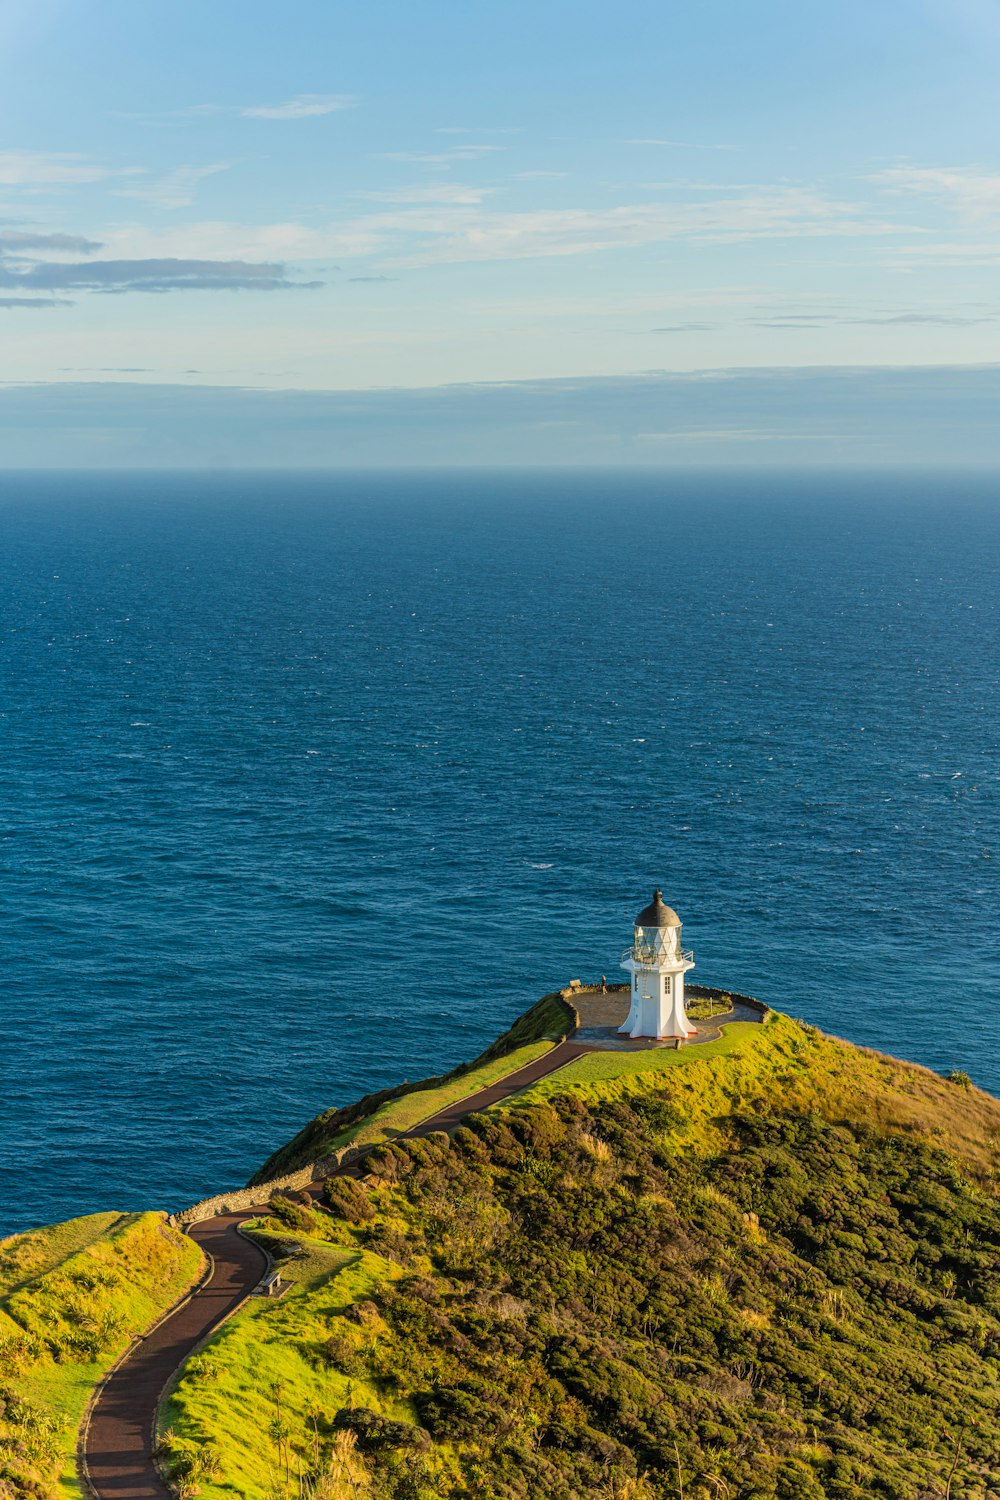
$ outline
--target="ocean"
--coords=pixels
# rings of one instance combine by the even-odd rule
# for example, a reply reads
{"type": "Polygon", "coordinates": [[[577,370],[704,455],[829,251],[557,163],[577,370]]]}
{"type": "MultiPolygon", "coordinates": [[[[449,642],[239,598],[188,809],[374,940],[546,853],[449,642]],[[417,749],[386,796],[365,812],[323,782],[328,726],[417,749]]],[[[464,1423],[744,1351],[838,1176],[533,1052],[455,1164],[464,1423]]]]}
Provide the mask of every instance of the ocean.
{"type": "Polygon", "coordinates": [[[244,1179],[318,1110],[473,1057],[544,991],[616,970],[635,915],[657,883],[684,920],[697,981],[745,991],[838,1034],[1000,1090],[1000,481],[968,475],[295,474],[0,476],[2,973],[0,1233],[99,1209],[177,1208],[244,1179]]]}

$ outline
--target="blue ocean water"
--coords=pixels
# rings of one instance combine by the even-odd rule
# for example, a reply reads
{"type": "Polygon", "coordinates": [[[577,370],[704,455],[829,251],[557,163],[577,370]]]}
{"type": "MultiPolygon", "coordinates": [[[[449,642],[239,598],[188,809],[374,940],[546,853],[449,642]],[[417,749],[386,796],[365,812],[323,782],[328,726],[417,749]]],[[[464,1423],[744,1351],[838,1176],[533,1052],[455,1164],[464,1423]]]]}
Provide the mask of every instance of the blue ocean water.
{"type": "Polygon", "coordinates": [[[682,915],[700,980],[750,992],[835,1032],[941,1069],[960,1067],[1000,1092],[1000,962],[997,957],[1000,838],[1000,483],[937,477],[341,476],[121,475],[0,478],[2,642],[2,980],[0,1232],[99,1208],[176,1207],[241,1180],[317,1110],[473,1056],[540,994],[575,977],[614,974],[634,914],[657,882],[682,915]]]}

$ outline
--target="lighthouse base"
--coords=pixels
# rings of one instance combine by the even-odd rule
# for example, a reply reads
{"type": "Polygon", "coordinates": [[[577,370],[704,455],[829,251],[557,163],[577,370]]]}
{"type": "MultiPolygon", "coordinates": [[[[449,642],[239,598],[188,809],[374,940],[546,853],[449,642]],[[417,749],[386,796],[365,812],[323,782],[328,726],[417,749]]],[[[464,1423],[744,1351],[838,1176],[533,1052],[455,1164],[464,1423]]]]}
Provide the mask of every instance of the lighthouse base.
{"type": "Polygon", "coordinates": [[[648,1038],[658,1040],[682,1040],[697,1035],[697,1029],[687,1017],[684,996],[684,970],[632,970],[629,1016],[617,1030],[631,1038],[648,1038]]]}

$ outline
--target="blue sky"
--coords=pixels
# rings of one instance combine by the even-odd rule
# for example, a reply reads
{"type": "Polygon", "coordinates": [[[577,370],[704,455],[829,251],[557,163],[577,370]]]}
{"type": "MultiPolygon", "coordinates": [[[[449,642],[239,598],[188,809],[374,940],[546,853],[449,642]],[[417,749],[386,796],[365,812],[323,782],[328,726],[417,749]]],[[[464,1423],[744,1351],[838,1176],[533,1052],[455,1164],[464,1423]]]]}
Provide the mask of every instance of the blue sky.
{"type": "Polygon", "coordinates": [[[704,0],[696,6],[551,0],[472,5],[465,0],[264,3],[7,0],[0,15],[0,380],[6,390],[32,383],[220,387],[319,392],[640,377],[646,372],[987,365],[996,362],[1000,324],[1000,119],[995,102],[1000,50],[1000,0],[880,0],[880,4],[704,0]]]}

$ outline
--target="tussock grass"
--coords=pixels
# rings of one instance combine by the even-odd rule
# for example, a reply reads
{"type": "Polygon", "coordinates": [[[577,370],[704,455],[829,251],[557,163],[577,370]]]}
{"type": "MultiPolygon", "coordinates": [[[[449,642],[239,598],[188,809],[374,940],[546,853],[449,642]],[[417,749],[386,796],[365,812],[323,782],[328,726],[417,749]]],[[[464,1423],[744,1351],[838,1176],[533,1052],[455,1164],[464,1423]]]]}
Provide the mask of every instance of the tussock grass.
{"type": "Polygon", "coordinates": [[[0,1241],[0,1298],[4,1298],[21,1286],[40,1277],[106,1234],[128,1216],[109,1212],[94,1214],[15,1235],[0,1241]]]}

